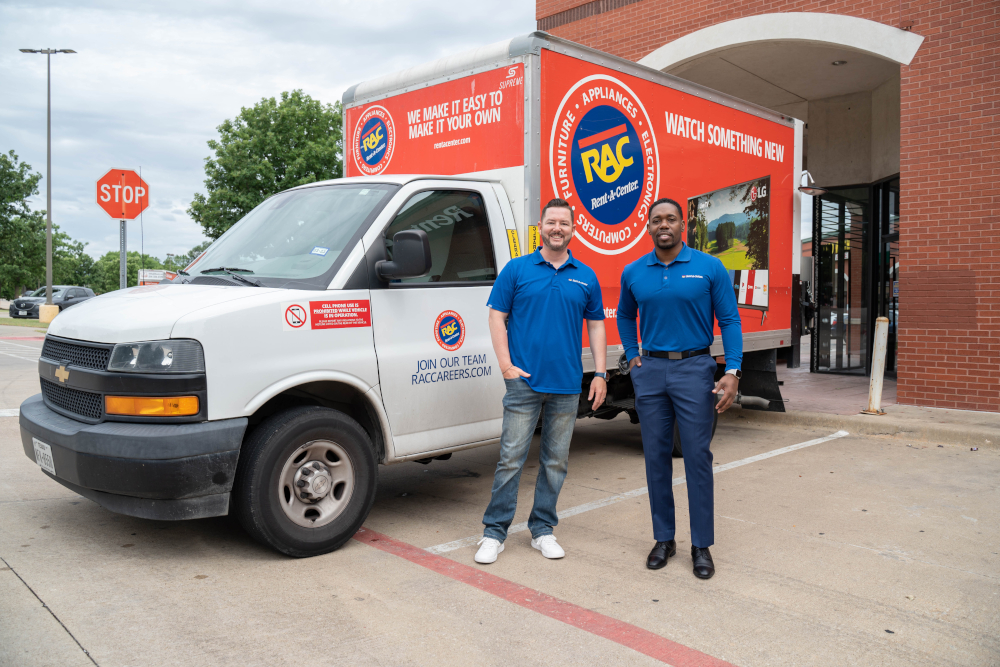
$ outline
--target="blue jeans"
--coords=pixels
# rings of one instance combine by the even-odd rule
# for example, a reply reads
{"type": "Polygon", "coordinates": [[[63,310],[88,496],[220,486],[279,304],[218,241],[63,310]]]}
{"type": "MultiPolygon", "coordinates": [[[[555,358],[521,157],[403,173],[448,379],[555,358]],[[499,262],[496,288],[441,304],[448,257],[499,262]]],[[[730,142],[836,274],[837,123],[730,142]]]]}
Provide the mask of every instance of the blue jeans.
{"type": "Polygon", "coordinates": [[[515,514],[520,477],[540,414],[544,407],[544,415],[541,434],[540,467],[536,482],[533,508],[527,525],[534,539],[551,533],[558,522],[556,510],[558,496],[567,473],[569,447],[577,415],[579,394],[558,394],[534,392],[522,378],[511,380],[505,378],[506,392],[503,401],[504,410],[500,458],[495,474],[491,499],[483,518],[484,536],[504,541],[515,514]]]}

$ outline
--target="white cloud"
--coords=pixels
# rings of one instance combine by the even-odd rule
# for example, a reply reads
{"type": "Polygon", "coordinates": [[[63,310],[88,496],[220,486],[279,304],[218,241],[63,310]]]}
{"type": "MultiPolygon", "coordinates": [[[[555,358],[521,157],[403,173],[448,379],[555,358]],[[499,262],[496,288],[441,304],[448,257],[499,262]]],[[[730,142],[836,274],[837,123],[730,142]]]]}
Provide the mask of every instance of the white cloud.
{"type": "MultiPolygon", "coordinates": [[[[94,182],[110,168],[140,168],[151,188],[151,207],[144,213],[145,251],[162,258],[169,252],[182,253],[204,240],[201,230],[185,213],[194,192],[203,191],[204,160],[210,153],[205,141],[218,136],[215,128],[242,108],[296,87],[325,102],[337,101],[348,86],[369,78],[534,30],[534,3],[527,0],[464,2],[455,0],[411,2],[393,0],[306,2],[196,2],[144,3],[97,0],[89,2],[6,2],[0,5],[0,146],[4,153],[12,149],[35,170],[45,175],[45,56],[18,53],[18,48],[73,48],[78,54],[52,56],[53,221],[76,239],[89,242],[88,251],[96,256],[118,248],[118,224],[95,204],[94,182]]],[[[129,223],[129,249],[139,250],[139,223],[129,223]]],[[[45,180],[32,206],[45,208],[45,180]]]]}

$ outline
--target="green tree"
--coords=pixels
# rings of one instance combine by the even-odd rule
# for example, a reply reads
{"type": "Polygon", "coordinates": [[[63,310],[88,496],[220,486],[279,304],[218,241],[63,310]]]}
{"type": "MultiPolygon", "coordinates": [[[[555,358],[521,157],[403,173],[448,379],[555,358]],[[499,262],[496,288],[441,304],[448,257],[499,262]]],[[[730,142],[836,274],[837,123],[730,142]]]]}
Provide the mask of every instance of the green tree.
{"type": "Polygon", "coordinates": [[[196,192],[187,213],[202,226],[207,236],[214,240],[269,196],[277,192],[303,184],[340,177],[342,173],[342,108],[340,102],[325,105],[298,90],[282,93],[280,101],[266,97],[251,108],[242,108],[236,119],[224,121],[218,128],[220,139],[207,142],[216,155],[206,159],[206,196],[196,192]]]}
{"type": "Polygon", "coordinates": [[[53,224],[53,284],[60,284],[93,287],[95,261],[85,250],[87,243],[75,241],[68,235],[58,230],[57,226],[53,224]]]}
{"type": "Polygon", "coordinates": [[[735,236],[735,223],[730,221],[722,223],[717,226],[715,234],[716,238],[716,247],[717,251],[722,251],[726,250],[730,247],[731,243],[735,236]]]}
{"type": "Polygon", "coordinates": [[[750,268],[756,270],[764,270],[768,269],[769,253],[769,195],[768,191],[769,179],[761,179],[757,181],[751,181],[743,186],[742,193],[738,195],[741,203],[745,205],[744,210],[750,221],[746,243],[747,247],[746,256],[751,263],[750,268]],[[760,196],[762,189],[766,194],[760,196]]]}
{"type": "MultiPolygon", "coordinates": [[[[93,281],[90,286],[98,293],[103,293],[118,290],[120,286],[119,270],[120,266],[120,256],[119,251],[109,251],[94,263],[92,271],[93,281]]],[[[153,269],[165,268],[158,258],[148,255],[142,255],[136,251],[128,251],[126,261],[126,267],[127,287],[138,286],[138,272],[140,268],[153,269]]]]}
{"type": "Polygon", "coordinates": [[[31,211],[27,199],[38,193],[38,183],[41,178],[40,172],[32,174],[30,165],[20,161],[12,149],[8,154],[0,153],[0,294],[8,298],[18,296],[22,287],[35,285],[44,278],[45,236],[45,211],[31,211]]]}

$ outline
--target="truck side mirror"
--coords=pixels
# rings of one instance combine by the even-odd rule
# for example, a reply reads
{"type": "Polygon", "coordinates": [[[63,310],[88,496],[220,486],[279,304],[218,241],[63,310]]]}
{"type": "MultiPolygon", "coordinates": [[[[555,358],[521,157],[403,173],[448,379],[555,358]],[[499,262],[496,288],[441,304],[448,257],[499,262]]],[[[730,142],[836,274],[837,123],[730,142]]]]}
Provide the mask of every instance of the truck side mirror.
{"type": "Polygon", "coordinates": [[[381,279],[387,281],[395,279],[411,278],[423,276],[429,273],[432,263],[429,239],[425,231],[417,229],[411,229],[398,232],[393,236],[393,261],[381,260],[376,265],[376,272],[381,279]]]}

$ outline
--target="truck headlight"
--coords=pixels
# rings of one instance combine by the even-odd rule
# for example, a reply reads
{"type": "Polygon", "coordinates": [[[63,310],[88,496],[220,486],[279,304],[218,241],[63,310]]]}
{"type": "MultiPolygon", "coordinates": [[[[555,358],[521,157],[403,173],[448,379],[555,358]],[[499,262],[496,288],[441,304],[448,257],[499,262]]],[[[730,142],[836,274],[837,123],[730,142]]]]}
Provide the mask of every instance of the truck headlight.
{"type": "Polygon", "coordinates": [[[108,366],[108,371],[144,373],[201,373],[205,371],[203,349],[198,341],[186,339],[116,344],[112,352],[108,366]]]}

